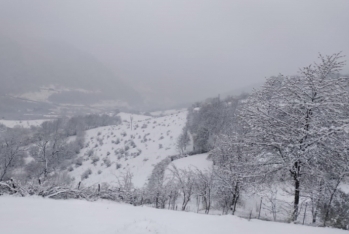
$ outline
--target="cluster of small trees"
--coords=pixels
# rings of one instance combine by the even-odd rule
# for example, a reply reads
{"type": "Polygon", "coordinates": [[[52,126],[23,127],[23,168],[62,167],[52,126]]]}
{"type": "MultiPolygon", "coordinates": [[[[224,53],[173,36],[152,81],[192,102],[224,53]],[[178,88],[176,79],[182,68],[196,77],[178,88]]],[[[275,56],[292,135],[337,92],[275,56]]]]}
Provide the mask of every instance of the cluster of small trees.
{"type": "Polygon", "coordinates": [[[94,114],[90,114],[90,115],[79,116],[75,116],[67,119],[65,120],[66,124],[65,129],[66,135],[70,136],[77,135],[79,132],[88,130],[94,128],[105,126],[114,125],[119,125],[121,122],[121,118],[118,116],[110,116],[105,114],[101,115],[94,114]]]}
{"type": "Polygon", "coordinates": [[[238,97],[228,97],[223,100],[219,97],[207,99],[207,100],[201,103],[195,103],[191,108],[190,106],[188,115],[187,122],[182,135],[186,132],[184,131],[188,131],[193,135],[194,151],[196,153],[204,153],[210,151],[213,147],[215,143],[215,136],[226,132],[230,129],[235,117],[235,113],[238,106],[241,101],[247,98],[245,94],[238,97]]]}
{"type": "Polygon", "coordinates": [[[13,128],[2,127],[0,134],[0,181],[5,181],[12,177],[20,178],[26,181],[35,178],[45,179],[51,174],[53,174],[69,166],[81,149],[85,147],[85,130],[97,127],[111,125],[116,125],[121,123],[120,117],[116,116],[112,117],[107,115],[87,115],[85,116],[76,116],[69,118],[59,118],[55,120],[43,122],[40,126],[27,129],[17,127],[13,128]],[[33,160],[25,160],[29,154],[33,160]]]}
{"type": "Polygon", "coordinates": [[[66,131],[68,122],[63,119],[56,119],[58,120],[44,122],[41,126],[35,129],[36,130],[31,137],[32,144],[28,148],[29,155],[34,159],[26,167],[26,179],[39,178],[43,180],[47,178],[50,174],[55,173],[67,166],[70,161],[76,157],[76,156],[84,146],[84,131],[79,131],[75,137],[75,139],[68,140],[66,131]]]}

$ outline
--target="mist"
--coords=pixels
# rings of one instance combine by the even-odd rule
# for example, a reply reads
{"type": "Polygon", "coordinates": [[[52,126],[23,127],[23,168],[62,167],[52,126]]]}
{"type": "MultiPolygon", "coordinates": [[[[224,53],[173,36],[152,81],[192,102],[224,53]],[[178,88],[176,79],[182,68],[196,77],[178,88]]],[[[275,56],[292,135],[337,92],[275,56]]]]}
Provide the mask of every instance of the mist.
{"type": "MultiPolygon", "coordinates": [[[[260,84],[267,77],[280,74],[293,75],[302,67],[316,60],[318,53],[330,54],[342,51],[343,55],[349,55],[349,31],[347,25],[349,21],[349,4],[348,0],[324,1],[315,0],[301,1],[229,1],[225,0],[209,1],[198,0],[186,1],[179,0],[173,1],[154,0],[150,1],[43,1],[12,1],[0,1],[0,34],[23,44],[47,42],[64,43],[94,58],[125,84],[138,92],[144,100],[164,106],[168,106],[196,101],[205,98],[260,84]]],[[[111,86],[107,80],[100,84],[106,87],[111,86]]],[[[347,64],[343,73],[349,73],[347,64]]],[[[61,71],[61,76],[70,71],[61,71]]],[[[99,79],[94,76],[86,79],[99,79]]]]}

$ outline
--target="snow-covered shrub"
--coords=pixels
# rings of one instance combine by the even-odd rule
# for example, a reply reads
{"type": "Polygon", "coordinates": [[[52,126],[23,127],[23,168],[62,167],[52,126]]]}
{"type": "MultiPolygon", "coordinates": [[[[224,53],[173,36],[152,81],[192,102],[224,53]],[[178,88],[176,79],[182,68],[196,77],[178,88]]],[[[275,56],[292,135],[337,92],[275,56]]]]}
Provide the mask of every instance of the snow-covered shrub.
{"type": "Polygon", "coordinates": [[[118,163],[116,163],[116,169],[120,169],[122,166],[122,164],[118,163]]]}
{"type": "Polygon", "coordinates": [[[97,141],[98,141],[100,146],[104,145],[103,144],[103,139],[98,138],[97,141]]]}
{"type": "Polygon", "coordinates": [[[92,174],[92,170],[90,169],[88,169],[84,172],[83,173],[81,176],[82,181],[83,180],[88,178],[90,174],[91,175],[92,174]]]}
{"type": "Polygon", "coordinates": [[[109,167],[111,166],[111,162],[109,158],[103,158],[103,161],[106,166],[109,167]]]}
{"type": "Polygon", "coordinates": [[[95,155],[91,157],[92,163],[94,164],[100,160],[101,159],[97,156],[95,155]]]}
{"type": "Polygon", "coordinates": [[[87,156],[91,157],[94,153],[94,151],[95,150],[91,149],[87,152],[87,156]]]}
{"type": "Polygon", "coordinates": [[[348,230],[349,228],[349,194],[347,194],[341,191],[337,191],[329,208],[328,205],[322,205],[320,209],[320,215],[322,220],[327,220],[325,224],[327,226],[348,230]]]}
{"type": "Polygon", "coordinates": [[[78,167],[82,165],[83,163],[83,158],[80,157],[76,159],[75,162],[75,166],[78,167]]]}

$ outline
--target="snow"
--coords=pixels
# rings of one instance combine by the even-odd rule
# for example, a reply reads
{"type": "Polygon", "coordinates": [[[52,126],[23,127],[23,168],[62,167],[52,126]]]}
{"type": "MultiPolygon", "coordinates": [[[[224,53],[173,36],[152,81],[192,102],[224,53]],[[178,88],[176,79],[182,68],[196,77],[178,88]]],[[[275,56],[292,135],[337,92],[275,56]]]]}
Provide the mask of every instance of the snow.
{"type": "Polygon", "coordinates": [[[40,126],[43,122],[47,121],[51,121],[48,119],[39,119],[37,120],[0,120],[0,124],[2,124],[9,128],[13,128],[19,126],[17,127],[30,128],[32,126],[40,126]]]}
{"type": "Polygon", "coordinates": [[[198,154],[200,155],[187,156],[189,157],[182,158],[178,160],[173,161],[169,166],[174,165],[179,169],[196,169],[204,171],[204,170],[209,169],[213,166],[213,162],[207,159],[208,155],[209,154],[198,154]]]}
{"type": "MultiPolygon", "coordinates": [[[[213,162],[207,159],[208,155],[209,154],[198,154],[200,155],[196,155],[190,156],[176,160],[170,163],[168,167],[166,167],[170,169],[174,166],[178,168],[179,169],[188,169],[206,171],[204,170],[209,170],[212,168],[213,164],[213,162]]],[[[170,171],[168,170],[166,170],[165,176],[170,176],[170,171]]]]}
{"type": "Polygon", "coordinates": [[[172,110],[156,111],[150,113],[150,115],[154,117],[165,116],[170,115],[177,114],[181,112],[185,112],[186,110],[187,109],[175,110],[177,109],[172,109],[172,110]]]}
{"type": "Polygon", "coordinates": [[[179,154],[175,144],[186,122],[187,112],[181,112],[162,117],[154,117],[124,113],[118,113],[122,120],[122,124],[117,126],[109,126],[92,129],[86,132],[86,142],[88,146],[80,151],[79,157],[84,159],[82,166],[77,167],[73,166],[73,170],[68,174],[73,177],[77,183],[81,180],[81,176],[86,170],[91,169],[92,173],[88,178],[83,180],[81,184],[90,185],[106,182],[115,185],[120,177],[128,171],[134,175],[133,182],[136,187],[142,187],[147,181],[155,165],[168,156],[179,154]],[[118,158],[119,154],[114,152],[118,150],[123,149],[128,145],[128,140],[132,140],[137,147],[128,149],[129,156],[118,158]],[[91,149],[94,151],[94,155],[99,157],[99,161],[94,164],[88,154],[91,149]],[[108,168],[102,160],[106,158],[110,160],[111,164],[108,168]],[[139,156],[131,156],[137,152],[141,152],[139,156]],[[131,116],[133,119],[132,130],[130,124],[131,116]],[[117,139],[121,140],[119,144],[114,144],[117,139]],[[116,169],[117,164],[121,164],[121,168],[116,169]],[[146,142],[143,141],[144,137],[148,138],[146,142]],[[142,128],[145,123],[146,127],[142,128]]]}
{"type": "Polygon", "coordinates": [[[52,200],[35,197],[28,197],[24,198],[16,197],[7,197],[1,196],[0,203],[1,210],[0,215],[1,233],[12,234],[60,234],[64,233],[85,234],[144,234],[148,233],[159,234],[211,234],[215,233],[224,234],[265,234],[335,234],[348,233],[345,231],[337,229],[312,227],[292,224],[279,223],[256,220],[248,220],[229,215],[225,216],[206,215],[176,211],[162,210],[146,207],[134,207],[130,205],[122,204],[106,201],[89,202],[81,200],[52,200]]]}

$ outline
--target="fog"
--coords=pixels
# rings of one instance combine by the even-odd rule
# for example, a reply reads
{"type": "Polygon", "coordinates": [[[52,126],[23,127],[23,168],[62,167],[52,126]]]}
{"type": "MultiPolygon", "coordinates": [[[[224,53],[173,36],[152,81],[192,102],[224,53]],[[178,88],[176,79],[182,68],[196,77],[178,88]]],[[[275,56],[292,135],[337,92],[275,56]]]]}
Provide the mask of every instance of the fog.
{"type": "MultiPolygon", "coordinates": [[[[182,0],[141,0],[59,1],[35,0],[29,1],[1,0],[0,5],[0,34],[18,41],[48,41],[63,42],[93,56],[109,69],[120,79],[133,88],[145,98],[151,100],[160,100],[171,105],[195,101],[211,96],[225,93],[263,82],[264,78],[281,73],[288,75],[295,74],[299,68],[309,64],[316,60],[318,53],[329,54],[342,51],[344,55],[349,55],[349,0],[324,1],[318,0],[296,1],[276,1],[242,0],[238,1],[220,0],[211,1],[199,0],[186,1],[182,0]]],[[[344,73],[349,72],[347,65],[344,73]]]]}

